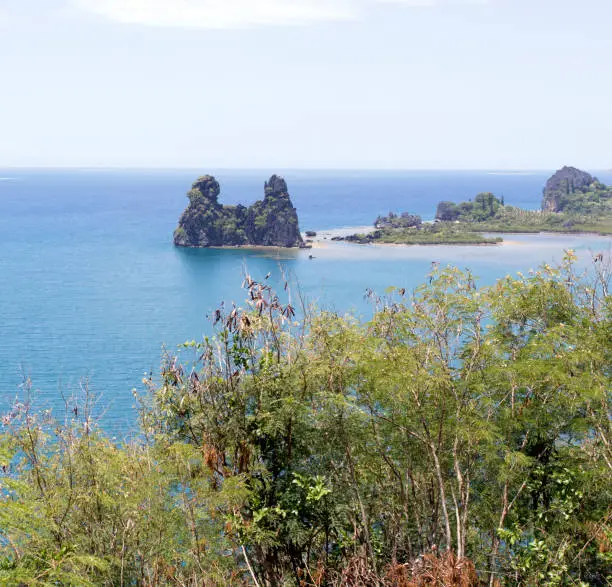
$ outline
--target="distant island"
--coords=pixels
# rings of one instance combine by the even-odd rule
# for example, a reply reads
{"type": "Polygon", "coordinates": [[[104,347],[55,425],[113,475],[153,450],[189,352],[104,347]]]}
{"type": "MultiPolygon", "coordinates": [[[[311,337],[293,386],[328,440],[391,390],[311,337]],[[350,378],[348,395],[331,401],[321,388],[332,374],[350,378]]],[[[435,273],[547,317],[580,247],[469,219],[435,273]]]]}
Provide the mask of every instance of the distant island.
{"type": "Polygon", "coordinates": [[[565,166],[550,177],[544,188],[541,210],[526,210],[505,204],[504,198],[498,198],[492,193],[486,192],[476,195],[474,200],[458,203],[443,201],[438,204],[434,223],[424,223],[420,216],[404,213],[378,217],[374,223],[375,230],[367,234],[356,234],[334,239],[364,244],[371,243],[420,244],[496,244],[504,240],[500,237],[487,236],[486,233],[586,232],[612,235],[612,187],[607,186],[591,175],[574,167],[565,166]]]}
{"type": "Polygon", "coordinates": [[[297,212],[291,201],[285,179],[274,174],[264,185],[264,198],[247,207],[242,205],[232,206],[220,204],[218,200],[221,191],[219,183],[213,176],[205,175],[196,180],[188,194],[189,204],[181,216],[174,234],[174,242],[176,246],[197,248],[212,247],[264,246],[279,247],[305,247],[300,233],[297,212]]]}

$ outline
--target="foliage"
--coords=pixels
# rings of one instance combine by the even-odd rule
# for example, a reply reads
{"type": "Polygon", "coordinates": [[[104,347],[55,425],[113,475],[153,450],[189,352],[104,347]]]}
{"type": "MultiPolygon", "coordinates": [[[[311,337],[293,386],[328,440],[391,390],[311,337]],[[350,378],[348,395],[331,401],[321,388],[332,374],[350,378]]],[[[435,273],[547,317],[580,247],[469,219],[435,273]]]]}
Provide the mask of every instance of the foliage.
{"type": "Polygon", "coordinates": [[[487,220],[496,216],[503,207],[502,201],[498,199],[490,192],[478,194],[473,201],[463,202],[459,204],[455,204],[447,201],[439,203],[436,212],[436,219],[443,221],[480,222],[487,220]]]}
{"type": "MultiPolygon", "coordinates": [[[[596,232],[604,234],[612,234],[612,216],[591,217],[574,214],[526,210],[511,206],[506,206],[490,219],[477,224],[478,229],[487,232],[559,232],[563,233],[580,232],[596,232]]],[[[474,225],[458,225],[458,229],[473,230],[474,225]]]]}
{"type": "Polygon", "coordinates": [[[417,228],[421,226],[422,220],[420,216],[404,212],[398,215],[390,211],[386,217],[379,216],[375,221],[374,225],[377,229],[388,228],[417,228]]]}
{"type": "Polygon", "coordinates": [[[586,187],[575,187],[566,181],[556,186],[556,191],[549,188],[545,191],[545,201],[551,198],[555,205],[554,211],[533,211],[504,205],[503,196],[500,200],[491,193],[479,193],[473,200],[457,204],[445,201],[439,203],[436,212],[436,220],[457,223],[456,231],[471,232],[477,231],[486,232],[595,232],[607,234],[612,233],[612,189],[595,180],[586,187]]]}
{"type": "Polygon", "coordinates": [[[437,244],[441,245],[452,244],[472,245],[491,244],[498,244],[503,238],[486,236],[479,232],[474,231],[453,223],[441,222],[436,224],[429,223],[409,228],[401,228],[395,227],[378,229],[370,233],[350,235],[342,239],[351,242],[363,244],[376,243],[415,245],[426,245],[437,244]]]}
{"type": "Polygon", "coordinates": [[[612,188],[604,185],[598,182],[594,182],[590,187],[579,190],[576,190],[564,196],[560,202],[560,210],[569,214],[590,215],[607,215],[612,214],[612,188]]]}
{"type": "Polygon", "coordinates": [[[0,452],[4,473],[0,479],[0,585],[125,585],[196,584],[204,564],[209,577],[232,577],[226,561],[219,555],[224,545],[221,523],[208,518],[202,509],[195,514],[195,493],[200,484],[190,475],[197,463],[198,453],[186,446],[164,453],[162,461],[155,445],[136,443],[118,446],[96,430],[89,414],[90,397],[85,396],[84,401],[70,401],[63,423],[52,419],[50,413],[32,414],[27,403],[19,404],[3,420],[4,433],[0,440],[0,452]]]}
{"type": "Polygon", "coordinates": [[[544,189],[542,209],[557,212],[562,212],[574,215],[591,216],[610,216],[612,212],[612,188],[605,185],[589,174],[573,167],[566,166],[555,173],[548,181],[544,189]]]}
{"type": "Polygon", "coordinates": [[[24,404],[5,418],[1,454],[5,464],[1,494],[0,583],[34,585],[405,585],[609,585],[612,553],[612,433],[610,411],[612,364],[612,301],[608,289],[609,269],[600,258],[590,274],[578,276],[571,251],[560,268],[545,267],[527,276],[508,277],[488,288],[478,288],[471,273],[434,266],[427,282],[409,297],[403,289],[391,288],[384,297],[367,292],[376,310],[370,322],[307,308],[299,320],[291,300],[246,276],[247,306],[220,308],[214,314],[216,337],[184,344],[181,359],[165,356],[160,383],[148,380],[138,441],[117,446],[95,430],[84,409],[64,424],[34,417],[24,404]]]}

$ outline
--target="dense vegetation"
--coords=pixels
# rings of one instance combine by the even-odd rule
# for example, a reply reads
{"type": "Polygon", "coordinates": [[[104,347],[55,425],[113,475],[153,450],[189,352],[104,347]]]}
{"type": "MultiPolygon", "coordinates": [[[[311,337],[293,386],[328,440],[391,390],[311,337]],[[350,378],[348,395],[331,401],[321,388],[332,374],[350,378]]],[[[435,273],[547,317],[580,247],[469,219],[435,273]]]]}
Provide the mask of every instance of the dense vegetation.
{"type": "Polygon", "coordinates": [[[584,216],[607,216],[612,215],[612,188],[607,186],[589,174],[573,167],[565,166],[554,174],[547,182],[543,193],[542,210],[550,212],[561,212],[584,216]]]}
{"type": "Polygon", "coordinates": [[[488,192],[479,194],[473,200],[456,204],[452,202],[439,202],[436,212],[436,220],[443,222],[454,222],[456,231],[469,233],[474,231],[489,232],[567,232],[590,231],[606,233],[612,232],[612,189],[594,180],[581,188],[575,187],[566,179],[560,179],[556,175],[548,182],[542,206],[551,210],[533,211],[505,205],[503,200],[488,192]]]}
{"type": "Polygon", "coordinates": [[[504,206],[504,202],[498,199],[490,192],[478,194],[473,201],[463,202],[459,204],[445,201],[439,203],[436,212],[436,219],[443,221],[478,222],[482,222],[495,217],[504,206]]]}
{"type": "Polygon", "coordinates": [[[378,216],[374,223],[375,231],[365,234],[356,234],[345,237],[337,237],[338,240],[363,244],[374,243],[420,245],[429,245],[460,244],[467,245],[496,244],[502,241],[501,237],[490,237],[483,235],[479,228],[472,227],[469,223],[480,221],[493,217],[501,205],[493,194],[478,194],[474,203],[468,202],[457,205],[451,202],[441,202],[438,207],[436,217],[441,222],[433,223],[423,223],[421,217],[405,212],[398,214],[391,212],[386,216],[378,216]]]}
{"type": "Polygon", "coordinates": [[[612,189],[587,173],[572,167],[564,167],[553,175],[547,182],[543,192],[542,211],[531,211],[504,205],[503,196],[500,200],[491,193],[480,193],[473,200],[456,204],[452,202],[439,202],[436,213],[436,219],[440,221],[458,223],[457,230],[467,232],[475,231],[492,232],[577,232],[582,231],[606,233],[612,233],[612,189]]]}
{"type": "Polygon", "coordinates": [[[487,237],[482,233],[545,232],[593,232],[612,235],[612,188],[605,185],[587,173],[572,167],[565,167],[558,171],[548,180],[544,189],[541,211],[532,211],[505,205],[504,198],[498,198],[491,192],[478,193],[474,199],[458,203],[443,201],[438,204],[435,215],[436,225],[422,224],[420,217],[405,212],[400,214],[389,213],[386,217],[379,216],[374,223],[375,231],[368,234],[356,234],[340,240],[362,243],[433,244],[489,244],[499,242],[504,239],[487,237]]]}
{"type": "Polygon", "coordinates": [[[584,216],[576,214],[546,212],[526,210],[516,207],[506,205],[492,217],[474,224],[466,223],[460,223],[456,225],[456,230],[469,232],[475,230],[486,232],[515,233],[558,232],[563,233],[590,232],[604,234],[612,234],[612,216],[584,216]]]}
{"type": "Polygon", "coordinates": [[[391,228],[419,228],[422,224],[422,220],[420,216],[410,214],[405,212],[398,215],[390,211],[387,216],[378,216],[373,225],[378,229],[391,228]]]}
{"type": "Polygon", "coordinates": [[[592,184],[585,188],[571,192],[561,199],[559,211],[570,214],[587,215],[606,215],[612,213],[612,188],[596,180],[592,184]]]}
{"type": "Polygon", "coordinates": [[[265,284],[245,278],[249,302],[245,308],[222,307],[215,313],[216,337],[184,345],[181,359],[165,356],[160,382],[145,380],[149,392],[142,398],[141,431],[135,440],[118,445],[104,436],[91,420],[89,404],[67,402],[65,418],[33,413],[27,399],[3,418],[0,440],[0,585],[390,585],[609,585],[612,580],[612,432],[610,414],[612,371],[612,298],[602,256],[588,275],[578,276],[569,251],[563,266],[503,279],[491,287],[478,288],[471,274],[434,266],[428,282],[409,297],[404,290],[392,289],[383,298],[367,292],[377,311],[369,322],[311,308],[299,321],[290,299],[281,299],[265,284]]]}
{"type": "Polygon", "coordinates": [[[405,228],[398,226],[393,226],[377,229],[370,233],[350,235],[346,237],[334,237],[338,240],[362,244],[376,243],[389,244],[424,245],[435,245],[458,244],[471,245],[496,244],[502,241],[502,237],[489,237],[473,230],[466,230],[455,223],[441,222],[436,224],[429,223],[405,228]]]}

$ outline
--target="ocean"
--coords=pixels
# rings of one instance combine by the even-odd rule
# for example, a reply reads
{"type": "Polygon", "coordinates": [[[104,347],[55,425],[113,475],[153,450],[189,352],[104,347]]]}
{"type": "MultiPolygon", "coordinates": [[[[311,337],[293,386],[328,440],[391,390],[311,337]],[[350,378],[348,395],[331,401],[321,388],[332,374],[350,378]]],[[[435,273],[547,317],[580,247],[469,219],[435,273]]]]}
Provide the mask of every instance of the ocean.
{"type": "MultiPolygon", "coordinates": [[[[86,383],[98,398],[96,408],[104,429],[122,435],[135,424],[133,389],[143,391],[142,378],[158,371],[163,348],[173,351],[183,341],[200,339],[212,331],[208,317],[221,302],[242,304],[246,293],[240,288],[245,270],[258,280],[270,272],[272,284],[281,285],[281,272],[290,276],[294,295],[299,291],[309,303],[368,319],[372,308],[364,296],[367,287],[382,293],[389,285],[411,289],[424,281],[433,261],[471,269],[484,285],[515,271],[526,272],[544,262],[559,262],[566,247],[581,251],[584,257],[610,248],[611,238],[582,235],[506,235],[513,244],[497,247],[381,247],[335,244],[311,251],[215,250],[186,250],[173,247],[172,232],[187,201],[185,194],[198,175],[213,173],[222,185],[221,202],[246,204],[263,197],[264,181],[274,172],[285,176],[303,231],[370,225],[379,213],[407,211],[432,220],[439,200],[463,201],[485,190],[504,197],[505,203],[535,209],[540,206],[542,187],[552,171],[513,173],[474,171],[418,171],[402,172],[273,170],[265,171],[189,170],[64,170],[0,169],[0,414],[8,410],[17,397],[23,399],[25,379],[31,380],[35,407],[61,411],[65,399],[86,383]]],[[[604,183],[612,183],[612,173],[594,172],[604,183]]]]}

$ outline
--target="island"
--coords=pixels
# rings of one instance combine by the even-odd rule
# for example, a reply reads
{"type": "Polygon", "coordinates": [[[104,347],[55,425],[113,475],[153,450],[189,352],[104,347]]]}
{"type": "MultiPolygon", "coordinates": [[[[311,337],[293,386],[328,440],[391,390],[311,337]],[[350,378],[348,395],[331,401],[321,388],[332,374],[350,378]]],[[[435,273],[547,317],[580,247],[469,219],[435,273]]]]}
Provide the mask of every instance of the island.
{"type": "Polygon", "coordinates": [[[223,205],[218,200],[221,190],[219,182],[212,175],[205,175],[196,180],[188,194],[189,204],[181,216],[174,234],[174,245],[181,247],[203,248],[208,247],[239,247],[243,246],[296,247],[302,248],[305,246],[300,232],[297,212],[290,199],[287,184],[282,177],[274,175],[264,184],[264,198],[247,207],[240,204],[235,206],[223,205]]]}
{"type": "Polygon", "coordinates": [[[474,199],[458,203],[443,201],[438,204],[434,222],[423,222],[421,217],[405,212],[400,214],[390,213],[386,216],[379,216],[374,223],[375,230],[367,234],[355,234],[333,239],[364,244],[459,244],[463,245],[496,244],[504,240],[494,233],[581,232],[602,234],[612,234],[612,187],[607,186],[591,175],[574,167],[565,166],[548,179],[545,186],[540,210],[526,210],[506,204],[503,197],[499,198],[490,192],[479,193],[474,199]]]}

